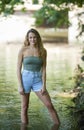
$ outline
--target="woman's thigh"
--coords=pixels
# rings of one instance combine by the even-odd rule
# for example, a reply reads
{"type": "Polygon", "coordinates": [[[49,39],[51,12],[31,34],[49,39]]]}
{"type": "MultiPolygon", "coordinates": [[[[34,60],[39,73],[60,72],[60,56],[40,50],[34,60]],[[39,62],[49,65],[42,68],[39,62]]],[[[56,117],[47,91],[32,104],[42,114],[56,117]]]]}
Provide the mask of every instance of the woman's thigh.
{"type": "Polygon", "coordinates": [[[36,94],[39,98],[44,104],[44,105],[49,106],[53,105],[52,104],[51,99],[47,90],[46,92],[43,96],[42,93],[40,91],[38,92],[36,92],[36,94]]]}
{"type": "Polygon", "coordinates": [[[22,95],[21,96],[21,103],[22,107],[28,107],[29,103],[30,93],[22,95]]]}

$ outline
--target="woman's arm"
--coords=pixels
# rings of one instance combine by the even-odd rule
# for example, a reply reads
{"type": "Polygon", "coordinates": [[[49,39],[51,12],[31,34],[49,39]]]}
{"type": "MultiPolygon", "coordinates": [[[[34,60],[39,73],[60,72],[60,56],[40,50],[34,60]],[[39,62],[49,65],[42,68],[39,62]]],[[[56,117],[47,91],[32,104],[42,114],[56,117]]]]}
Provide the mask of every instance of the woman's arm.
{"type": "Polygon", "coordinates": [[[47,51],[45,50],[43,58],[43,64],[42,71],[42,75],[43,87],[42,91],[44,92],[42,92],[43,94],[46,90],[46,68],[47,56],[47,51]]]}
{"type": "Polygon", "coordinates": [[[21,73],[22,67],[23,55],[22,51],[23,53],[22,48],[19,52],[18,56],[17,67],[17,74],[18,82],[19,90],[20,94],[24,94],[23,90],[22,79],[21,73]]]}

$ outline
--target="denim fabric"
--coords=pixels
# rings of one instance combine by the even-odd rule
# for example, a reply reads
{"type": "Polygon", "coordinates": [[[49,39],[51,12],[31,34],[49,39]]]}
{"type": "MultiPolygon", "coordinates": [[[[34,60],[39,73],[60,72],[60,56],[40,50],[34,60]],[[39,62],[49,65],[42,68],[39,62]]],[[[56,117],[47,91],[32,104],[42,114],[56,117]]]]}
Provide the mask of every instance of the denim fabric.
{"type": "Polygon", "coordinates": [[[42,82],[42,73],[40,72],[35,72],[31,71],[23,70],[22,75],[22,80],[23,86],[25,93],[27,93],[31,92],[32,89],[34,92],[40,91],[42,88],[43,83],[42,82]]]}

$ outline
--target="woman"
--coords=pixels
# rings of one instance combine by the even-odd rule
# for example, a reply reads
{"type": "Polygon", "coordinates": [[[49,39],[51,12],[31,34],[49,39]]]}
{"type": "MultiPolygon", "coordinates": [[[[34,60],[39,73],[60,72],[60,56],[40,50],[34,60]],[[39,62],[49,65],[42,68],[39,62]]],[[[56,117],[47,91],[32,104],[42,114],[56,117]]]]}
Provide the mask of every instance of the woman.
{"type": "Polygon", "coordinates": [[[17,70],[17,74],[19,85],[19,92],[21,95],[21,119],[22,123],[27,124],[28,124],[28,118],[27,113],[29,105],[29,99],[31,90],[33,90],[39,98],[44,104],[47,108],[51,116],[54,123],[59,126],[59,119],[56,111],[53,106],[51,102],[51,100],[47,90],[46,89],[46,62],[47,54],[46,50],[43,46],[40,35],[39,34],[35,29],[30,29],[27,33],[25,38],[24,45],[19,52],[18,59],[17,70]],[[22,69],[23,67],[23,71],[22,69]]]}

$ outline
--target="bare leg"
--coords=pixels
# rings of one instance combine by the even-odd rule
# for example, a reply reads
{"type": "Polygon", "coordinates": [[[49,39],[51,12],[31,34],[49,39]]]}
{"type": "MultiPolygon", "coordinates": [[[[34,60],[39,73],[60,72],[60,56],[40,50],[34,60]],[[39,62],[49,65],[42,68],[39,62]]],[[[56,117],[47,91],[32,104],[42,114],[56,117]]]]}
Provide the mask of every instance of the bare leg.
{"type": "Polygon", "coordinates": [[[49,94],[48,93],[47,91],[46,94],[42,95],[41,92],[36,92],[36,94],[39,98],[44,104],[48,109],[51,116],[55,124],[58,126],[60,125],[60,123],[56,110],[55,110],[50,98],[49,94]]]}
{"type": "Polygon", "coordinates": [[[52,130],[58,130],[59,126],[55,124],[54,124],[51,129],[52,130]]]}
{"type": "Polygon", "coordinates": [[[21,96],[21,120],[23,124],[28,124],[28,117],[27,113],[29,104],[29,101],[30,93],[26,94],[21,96]]]}
{"type": "Polygon", "coordinates": [[[28,126],[22,123],[21,125],[21,129],[19,130],[28,130],[27,127],[28,126]]]}

